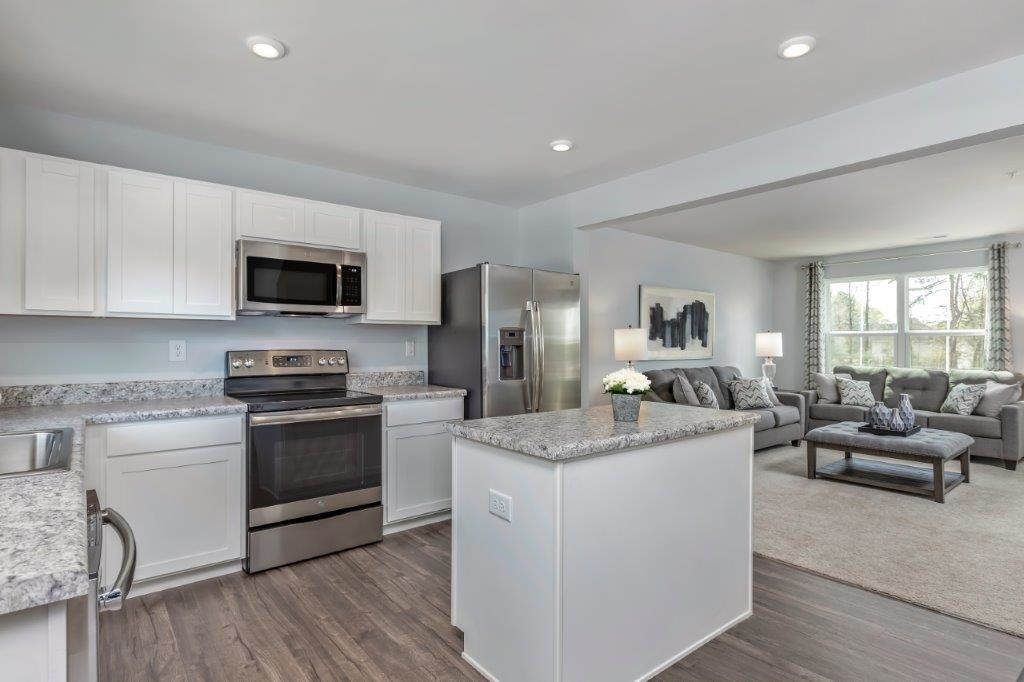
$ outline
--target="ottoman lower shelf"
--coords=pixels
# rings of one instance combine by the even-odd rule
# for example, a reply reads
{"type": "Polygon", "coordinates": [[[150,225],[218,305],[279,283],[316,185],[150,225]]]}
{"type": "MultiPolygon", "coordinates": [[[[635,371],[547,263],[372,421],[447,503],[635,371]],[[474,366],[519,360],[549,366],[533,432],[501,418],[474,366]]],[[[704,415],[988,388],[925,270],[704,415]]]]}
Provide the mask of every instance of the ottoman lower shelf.
{"type": "MultiPolygon", "coordinates": [[[[817,477],[877,487],[930,497],[934,496],[934,488],[933,469],[869,459],[850,457],[832,462],[817,469],[815,473],[817,477]]],[[[946,493],[966,479],[963,473],[944,471],[943,489],[946,493]]]]}

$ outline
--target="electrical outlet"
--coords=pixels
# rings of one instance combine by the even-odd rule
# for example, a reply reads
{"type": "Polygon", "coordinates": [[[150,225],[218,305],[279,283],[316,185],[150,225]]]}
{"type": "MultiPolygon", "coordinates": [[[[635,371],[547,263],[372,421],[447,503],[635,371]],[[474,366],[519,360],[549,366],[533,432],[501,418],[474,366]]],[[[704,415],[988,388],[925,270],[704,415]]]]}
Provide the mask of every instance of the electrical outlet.
{"type": "Polygon", "coordinates": [[[512,499],[509,495],[490,489],[489,492],[489,512],[494,515],[504,519],[511,523],[512,521],[512,499]]]}
{"type": "Polygon", "coordinates": [[[411,340],[407,340],[405,343],[405,354],[407,357],[411,357],[415,355],[416,350],[415,345],[415,341],[411,340]]]}
{"type": "Polygon", "coordinates": [[[186,340],[171,340],[169,343],[169,360],[173,362],[186,361],[186,340]]]}

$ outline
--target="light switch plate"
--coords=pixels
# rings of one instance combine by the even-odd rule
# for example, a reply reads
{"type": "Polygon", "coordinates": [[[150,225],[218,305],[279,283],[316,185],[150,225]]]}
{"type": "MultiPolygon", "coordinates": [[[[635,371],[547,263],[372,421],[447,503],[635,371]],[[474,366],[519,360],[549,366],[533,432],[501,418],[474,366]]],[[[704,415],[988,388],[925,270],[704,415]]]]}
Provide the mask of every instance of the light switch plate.
{"type": "Polygon", "coordinates": [[[186,340],[169,340],[169,360],[173,362],[186,361],[186,340]]]}
{"type": "Polygon", "coordinates": [[[512,521],[512,497],[489,488],[489,511],[490,513],[511,523],[512,521]]]}

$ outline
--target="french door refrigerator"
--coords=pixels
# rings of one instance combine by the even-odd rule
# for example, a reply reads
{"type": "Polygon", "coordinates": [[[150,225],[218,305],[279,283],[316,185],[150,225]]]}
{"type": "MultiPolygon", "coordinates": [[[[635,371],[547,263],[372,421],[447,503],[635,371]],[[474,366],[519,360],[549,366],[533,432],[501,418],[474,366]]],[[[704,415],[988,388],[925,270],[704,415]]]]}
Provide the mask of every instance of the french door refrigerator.
{"type": "Polygon", "coordinates": [[[467,389],[466,419],[578,408],[581,400],[580,337],[580,275],[520,267],[484,263],[474,267],[444,274],[442,278],[442,324],[428,328],[428,381],[433,384],[467,389]]]}

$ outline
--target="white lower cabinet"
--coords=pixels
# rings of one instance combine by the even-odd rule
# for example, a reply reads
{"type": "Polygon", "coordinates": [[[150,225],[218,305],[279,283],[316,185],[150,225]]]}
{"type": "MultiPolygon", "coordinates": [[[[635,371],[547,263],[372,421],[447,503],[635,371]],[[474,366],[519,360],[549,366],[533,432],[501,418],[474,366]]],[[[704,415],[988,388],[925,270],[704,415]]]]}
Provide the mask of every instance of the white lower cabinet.
{"type": "MultiPolygon", "coordinates": [[[[92,447],[103,449],[103,456],[96,475],[100,480],[98,492],[102,504],[121,513],[132,527],[137,543],[136,581],[144,581],[240,559],[242,555],[243,479],[242,416],[227,416],[145,422],[91,428],[103,430],[92,447]]],[[[108,582],[120,567],[121,550],[119,541],[108,531],[104,536],[103,570],[108,582]]]]}
{"type": "Polygon", "coordinates": [[[386,406],[384,437],[385,503],[385,523],[393,523],[451,509],[451,436],[445,429],[445,422],[463,417],[463,399],[425,399],[395,402],[386,406]]]}

